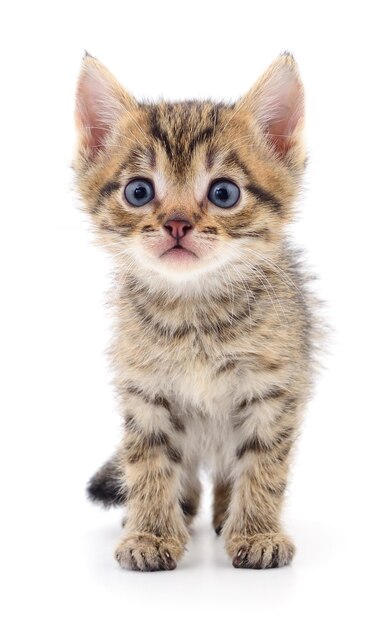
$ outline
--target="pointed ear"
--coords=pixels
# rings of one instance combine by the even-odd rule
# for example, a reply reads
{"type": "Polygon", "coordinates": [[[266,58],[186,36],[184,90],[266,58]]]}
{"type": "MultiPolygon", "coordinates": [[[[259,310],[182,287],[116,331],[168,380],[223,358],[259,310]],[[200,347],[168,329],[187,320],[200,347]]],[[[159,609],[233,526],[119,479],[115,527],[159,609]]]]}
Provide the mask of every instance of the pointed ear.
{"type": "Polygon", "coordinates": [[[292,149],[301,145],[301,134],[304,117],[304,94],[302,84],[294,58],[286,52],[278,58],[267,70],[253,87],[240,102],[241,108],[247,110],[264,133],[277,156],[284,159],[292,149]]]}
{"type": "Polygon", "coordinates": [[[106,140],[124,111],[137,106],[136,102],[121,86],[107,69],[97,59],[86,53],[82,63],[77,87],[76,100],[75,119],[79,137],[79,148],[86,157],[93,158],[104,148],[106,140]]]}

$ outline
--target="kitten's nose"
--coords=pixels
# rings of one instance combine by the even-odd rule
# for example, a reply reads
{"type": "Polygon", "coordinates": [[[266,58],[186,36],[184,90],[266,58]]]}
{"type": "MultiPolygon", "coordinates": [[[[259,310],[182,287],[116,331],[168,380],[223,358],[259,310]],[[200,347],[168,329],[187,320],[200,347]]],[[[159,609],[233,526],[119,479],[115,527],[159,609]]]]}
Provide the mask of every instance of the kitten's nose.
{"type": "Polygon", "coordinates": [[[178,240],[184,237],[191,228],[192,230],[192,225],[189,221],[181,219],[170,219],[164,223],[164,227],[168,232],[171,236],[178,240]]]}

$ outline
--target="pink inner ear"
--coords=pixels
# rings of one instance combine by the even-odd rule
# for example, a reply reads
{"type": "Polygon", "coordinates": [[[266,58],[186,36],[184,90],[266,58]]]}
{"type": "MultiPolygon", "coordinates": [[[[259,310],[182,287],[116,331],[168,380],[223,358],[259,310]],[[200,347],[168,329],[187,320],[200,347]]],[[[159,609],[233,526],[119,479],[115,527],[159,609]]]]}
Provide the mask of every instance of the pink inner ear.
{"type": "Polygon", "coordinates": [[[104,139],[108,131],[108,128],[101,118],[101,114],[98,110],[98,95],[93,88],[93,83],[90,84],[89,78],[85,76],[81,78],[78,86],[77,97],[76,119],[81,135],[81,141],[84,147],[88,148],[94,155],[103,145],[104,139]]]}
{"type": "Polygon", "coordinates": [[[289,131],[288,124],[286,118],[271,122],[267,129],[267,134],[271,144],[274,148],[276,152],[279,156],[284,157],[292,146],[294,139],[289,131]]]}
{"type": "Polygon", "coordinates": [[[296,77],[293,77],[280,86],[275,96],[274,110],[275,112],[267,122],[266,126],[266,130],[268,137],[276,152],[280,157],[284,157],[297,139],[297,127],[303,116],[303,94],[302,87],[296,77]]]}
{"type": "Polygon", "coordinates": [[[77,109],[77,120],[78,126],[81,132],[81,143],[93,153],[97,152],[104,144],[104,140],[108,131],[108,128],[103,126],[101,121],[98,117],[92,106],[87,107],[83,106],[77,109]]]}
{"type": "Polygon", "coordinates": [[[104,145],[106,137],[112,128],[120,106],[118,99],[104,77],[93,68],[86,68],[81,75],[78,85],[76,104],[76,121],[80,134],[81,145],[87,149],[92,156],[102,149],[104,145]]]}

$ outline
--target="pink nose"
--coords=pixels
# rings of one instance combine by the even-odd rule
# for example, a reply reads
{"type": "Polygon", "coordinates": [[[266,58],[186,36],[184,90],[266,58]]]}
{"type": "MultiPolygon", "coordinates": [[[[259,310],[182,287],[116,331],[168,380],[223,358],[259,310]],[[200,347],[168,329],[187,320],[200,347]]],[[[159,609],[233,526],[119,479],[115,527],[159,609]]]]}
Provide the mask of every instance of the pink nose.
{"type": "Polygon", "coordinates": [[[191,223],[186,220],[172,219],[165,222],[164,227],[169,233],[172,237],[178,240],[184,237],[186,234],[192,227],[191,223]]]}

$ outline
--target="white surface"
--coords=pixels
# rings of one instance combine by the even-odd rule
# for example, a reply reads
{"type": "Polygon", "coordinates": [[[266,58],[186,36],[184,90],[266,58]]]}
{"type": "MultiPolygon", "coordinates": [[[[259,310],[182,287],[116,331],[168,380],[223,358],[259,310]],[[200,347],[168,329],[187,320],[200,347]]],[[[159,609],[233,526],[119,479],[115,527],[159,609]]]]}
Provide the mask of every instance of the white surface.
{"type": "Polygon", "coordinates": [[[2,69],[1,124],[1,218],[0,241],[1,301],[1,526],[2,624],[135,624],[230,623],[311,624],[385,624],[385,583],[386,403],[385,392],[386,316],[385,291],[386,206],[385,35],[380,2],[257,3],[239,2],[126,2],[10,3],[2,8],[0,45],[2,69]],[[307,415],[292,479],[285,521],[299,548],[292,568],[264,572],[233,570],[210,526],[208,494],[186,558],[175,572],[145,574],[120,571],[112,556],[120,531],[118,511],[102,512],[84,500],[84,486],[89,476],[110,454],[119,438],[119,421],[104,354],[110,332],[104,294],[108,284],[109,265],[103,254],[91,245],[87,228],[70,192],[73,136],[72,114],[74,85],[83,47],[101,59],[136,96],[194,97],[206,96],[235,98],[245,91],[281,49],[291,49],[297,57],[306,86],[310,163],[294,237],[307,248],[310,266],[320,274],[319,292],[328,302],[327,318],[335,329],[329,358],[307,415]]]}

